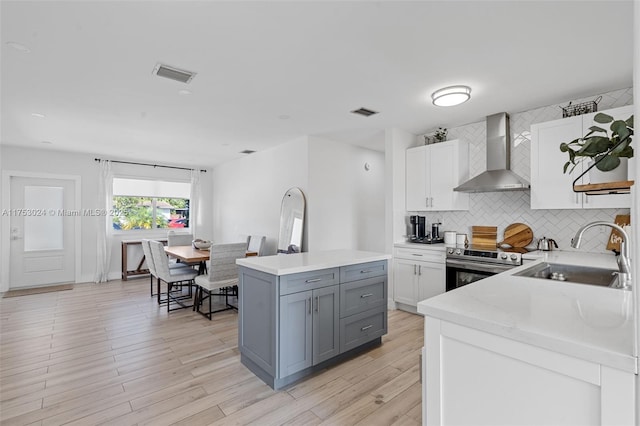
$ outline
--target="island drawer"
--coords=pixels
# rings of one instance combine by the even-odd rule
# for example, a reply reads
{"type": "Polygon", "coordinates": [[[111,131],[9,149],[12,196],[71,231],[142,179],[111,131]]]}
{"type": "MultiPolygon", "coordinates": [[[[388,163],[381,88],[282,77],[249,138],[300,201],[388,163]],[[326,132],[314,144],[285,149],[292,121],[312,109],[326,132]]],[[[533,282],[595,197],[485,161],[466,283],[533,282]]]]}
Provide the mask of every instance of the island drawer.
{"type": "Polygon", "coordinates": [[[344,352],[359,346],[385,334],[387,330],[387,315],[386,306],[377,310],[363,312],[340,320],[340,353],[344,352]]]}
{"type": "Polygon", "coordinates": [[[327,286],[334,285],[339,283],[339,268],[331,268],[327,269],[280,276],[280,295],[284,295],[304,291],[311,290],[327,286]]]}
{"type": "Polygon", "coordinates": [[[340,317],[342,318],[372,309],[378,307],[383,307],[387,304],[386,283],[387,279],[385,275],[381,277],[376,277],[345,283],[340,286],[340,317]]]}
{"type": "Polygon", "coordinates": [[[343,283],[379,276],[386,276],[388,271],[387,266],[387,260],[371,262],[345,266],[340,268],[340,282],[343,283]]]}

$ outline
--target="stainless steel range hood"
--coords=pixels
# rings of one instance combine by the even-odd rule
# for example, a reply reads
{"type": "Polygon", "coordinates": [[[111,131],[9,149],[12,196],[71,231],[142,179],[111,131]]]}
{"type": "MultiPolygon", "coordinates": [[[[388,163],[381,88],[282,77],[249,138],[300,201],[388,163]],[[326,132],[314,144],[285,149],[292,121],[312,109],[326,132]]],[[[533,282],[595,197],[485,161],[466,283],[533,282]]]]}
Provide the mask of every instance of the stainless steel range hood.
{"type": "Polygon", "coordinates": [[[525,190],[530,188],[530,184],[519,176],[510,170],[511,143],[510,140],[509,117],[507,113],[500,113],[491,115],[486,118],[486,126],[487,140],[486,144],[487,156],[487,170],[466,182],[455,188],[454,191],[463,192],[491,192],[504,191],[525,190]]]}

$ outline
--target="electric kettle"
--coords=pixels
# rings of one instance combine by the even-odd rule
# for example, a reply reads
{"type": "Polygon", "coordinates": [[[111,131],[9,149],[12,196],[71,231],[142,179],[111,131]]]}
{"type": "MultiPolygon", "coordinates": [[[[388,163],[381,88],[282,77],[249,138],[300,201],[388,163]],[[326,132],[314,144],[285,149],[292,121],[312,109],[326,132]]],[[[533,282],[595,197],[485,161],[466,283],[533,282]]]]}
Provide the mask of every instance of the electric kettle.
{"type": "Polygon", "coordinates": [[[547,251],[552,251],[554,246],[558,249],[558,246],[554,239],[547,239],[543,237],[538,241],[537,248],[538,250],[547,251]]]}

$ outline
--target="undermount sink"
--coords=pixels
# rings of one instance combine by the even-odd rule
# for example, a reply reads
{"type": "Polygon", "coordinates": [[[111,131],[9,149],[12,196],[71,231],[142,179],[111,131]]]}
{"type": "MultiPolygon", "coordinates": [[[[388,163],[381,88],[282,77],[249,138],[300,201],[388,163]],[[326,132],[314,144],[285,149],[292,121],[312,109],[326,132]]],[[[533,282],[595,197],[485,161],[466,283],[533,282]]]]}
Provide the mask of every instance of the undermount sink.
{"type": "Polygon", "coordinates": [[[617,287],[618,271],[614,269],[608,269],[583,266],[561,264],[549,263],[544,262],[532,266],[520,272],[513,274],[515,276],[519,276],[569,282],[609,287],[617,287]]]}

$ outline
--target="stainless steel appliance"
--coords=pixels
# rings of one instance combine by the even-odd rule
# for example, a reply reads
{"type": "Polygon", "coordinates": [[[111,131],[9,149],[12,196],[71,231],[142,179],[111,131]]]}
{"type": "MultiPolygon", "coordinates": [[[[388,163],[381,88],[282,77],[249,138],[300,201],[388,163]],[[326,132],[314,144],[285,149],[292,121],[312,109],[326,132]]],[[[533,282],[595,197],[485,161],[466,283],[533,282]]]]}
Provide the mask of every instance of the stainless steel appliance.
{"type": "Polygon", "coordinates": [[[423,216],[415,215],[410,216],[411,231],[410,240],[421,240],[426,237],[426,218],[423,216]]]}
{"type": "Polygon", "coordinates": [[[517,251],[526,251],[523,249],[508,249],[480,247],[472,246],[468,248],[447,248],[446,255],[446,291],[449,291],[518,266],[522,265],[522,253],[517,251]]]}
{"type": "Polygon", "coordinates": [[[530,188],[530,184],[511,170],[511,148],[509,118],[508,114],[504,113],[492,114],[486,118],[486,131],[487,137],[486,142],[487,170],[468,181],[455,188],[454,191],[465,192],[484,192],[526,190],[530,188]]]}

